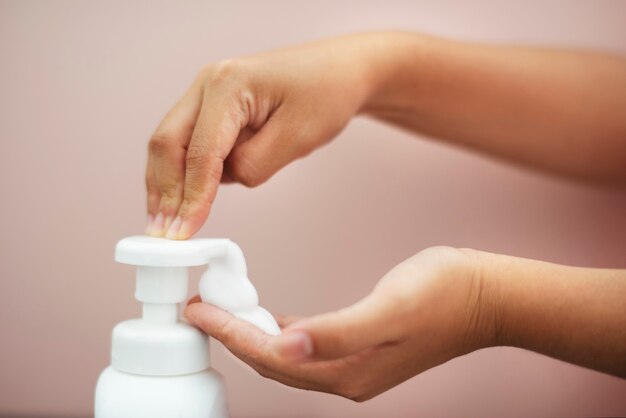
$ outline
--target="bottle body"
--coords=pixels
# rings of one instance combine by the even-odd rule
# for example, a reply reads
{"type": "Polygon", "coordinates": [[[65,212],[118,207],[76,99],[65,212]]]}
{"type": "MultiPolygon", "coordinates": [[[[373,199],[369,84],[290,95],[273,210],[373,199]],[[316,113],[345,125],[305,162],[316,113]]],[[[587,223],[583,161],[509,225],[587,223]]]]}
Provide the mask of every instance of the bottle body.
{"type": "Polygon", "coordinates": [[[142,236],[123,238],[116,244],[115,261],[136,266],[135,298],[143,304],[142,317],[121,322],[113,328],[110,366],[101,373],[97,384],[95,400],[95,418],[228,418],[224,383],[222,378],[210,365],[208,337],[198,329],[181,320],[179,308],[188,297],[188,267],[210,264],[211,274],[202,275],[205,286],[203,299],[214,300],[219,307],[231,309],[241,318],[258,326],[270,334],[280,334],[280,329],[271,314],[258,306],[258,295],[247,275],[247,268],[241,249],[232,241],[224,239],[172,240],[142,236]]]}
{"type": "Polygon", "coordinates": [[[225,389],[221,374],[210,368],[196,373],[172,376],[151,376],[139,375],[122,372],[112,367],[108,367],[100,375],[96,389],[95,404],[95,418],[228,418],[225,389]]]}

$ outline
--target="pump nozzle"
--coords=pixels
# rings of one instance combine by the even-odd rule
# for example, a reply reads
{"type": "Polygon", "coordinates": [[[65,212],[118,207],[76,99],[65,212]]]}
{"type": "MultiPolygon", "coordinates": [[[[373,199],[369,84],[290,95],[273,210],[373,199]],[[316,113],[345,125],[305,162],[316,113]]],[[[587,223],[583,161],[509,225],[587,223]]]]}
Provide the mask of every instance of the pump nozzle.
{"type": "Polygon", "coordinates": [[[115,260],[119,262],[138,266],[137,277],[136,298],[144,304],[144,319],[149,321],[166,322],[177,321],[177,304],[184,301],[187,296],[187,267],[208,264],[208,269],[203,275],[199,285],[202,300],[215,305],[257,326],[265,332],[274,335],[280,334],[280,329],[271,314],[258,305],[258,294],[247,276],[247,268],[243,253],[238,245],[227,239],[198,239],[179,241],[142,236],[123,238],[116,246],[115,260]]]}

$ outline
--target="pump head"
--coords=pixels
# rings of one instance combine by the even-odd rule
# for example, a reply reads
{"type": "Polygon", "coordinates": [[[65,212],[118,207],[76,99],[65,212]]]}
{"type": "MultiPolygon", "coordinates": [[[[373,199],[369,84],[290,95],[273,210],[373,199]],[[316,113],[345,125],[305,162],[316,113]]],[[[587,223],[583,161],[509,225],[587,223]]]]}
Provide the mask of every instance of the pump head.
{"type": "Polygon", "coordinates": [[[199,239],[178,241],[142,236],[123,238],[116,246],[115,258],[118,262],[137,266],[135,298],[143,303],[143,319],[126,321],[115,327],[113,334],[112,362],[114,367],[130,373],[157,375],[168,375],[197,372],[208,367],[207,337],[195,328],[179,322],[178,305],[188,297],[188,267],[208,264],[208,269],[203,275],[199,285],[202,300],[215,305],[257,326],[270,335],[280,334],[280,329],[271,314],[258,305],[258,293],[248,278],[245,260],[241,249],[233,242],[227,239],[199,239]]]}

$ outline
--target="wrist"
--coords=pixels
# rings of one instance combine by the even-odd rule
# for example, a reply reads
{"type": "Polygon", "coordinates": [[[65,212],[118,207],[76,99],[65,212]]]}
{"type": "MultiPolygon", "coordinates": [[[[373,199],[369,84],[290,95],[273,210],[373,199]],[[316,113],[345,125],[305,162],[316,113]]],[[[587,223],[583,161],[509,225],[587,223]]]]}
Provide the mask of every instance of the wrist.
{"type": "MultiPolygon", "coordinates": [[[[443,292],[441,298],[447,306],[445,318],[451,322],[438,318],[436,322],[445,327],[454,335],[454,348],[455,356],[469,353],[480,349],[498,345],[500,325],[501,290],[499,284],[489,270],[491,260],[495,255],[467,248],[457,248],[442,246],[427,248],[416,255],[415,259],[419,266],[420,271],[429,270],[425,267],[434,262],[433,277],[438,277],[443,285],[443,292]],[[424,262],[422,257],[426,257],[430,262],[424,262]]],[[[435,306],[438,313],[442,306],[435,306]]]]}
{"type": "Polygon", "coordinates": [[[494,266],[501,262],[500,255],[471,249],[460,249],[465,253],[469,260],[467,272],[467,293],[468,329],[466,333],[470,351],[496,346],[507,345],[508,336],[505,327],[505,308],[507,303],[504,299],[506,294],[503,282],[495,271],[494,266]]]}
{"type": "Polygon", "coordinates": [[[626,375],[623,359],[626,352],[624,325],[626,317],[623,301],[626,290],[626,276],[623,271],[608,269],[596,269],[566,266],[540,261],[495,254],[480,253],[483,277],[495,297],[490,298],[492,305],[492,328],[490,345],[511,346],[534,351],[572,363],[622,376],[626,375]]]}
{"type": "Polygon", "coordinates": [[[367,34],[369,47],[367,61],[369,85],[367,94],[360,112],[383,118],[391,112],[395,112],[415,105],[423,80],[427,79],[429,57],[443,46],[435,44],[438,39],[419,34],[406,32],[379,32],[377,33],[367,34]]]}
{"type": "Polygon", "coordinates": [[[547,264],[532,260],[478,251],[478,257],[482,279],[489,289],[489,295],[483,303],[490,306],[490,313],[488,336],[489,346],[511,346],[530,349],[525,342],[528,328],[527,324],[538,320],[540,318],[526,318],[526,313],[533,310],[533,306],[537,303],[551,290],[547,287],[534,287],[538,284],[535,279],[547,273],[541,268],[547,264]]]}

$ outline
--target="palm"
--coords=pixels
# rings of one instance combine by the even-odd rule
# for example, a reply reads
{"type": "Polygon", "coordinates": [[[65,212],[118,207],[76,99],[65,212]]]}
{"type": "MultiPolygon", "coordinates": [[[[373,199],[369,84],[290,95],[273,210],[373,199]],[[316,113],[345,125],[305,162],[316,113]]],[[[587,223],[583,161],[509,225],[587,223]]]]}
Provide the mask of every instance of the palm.
{"type": "Polygon", "coordinates": [[[467,256],[460,251],[446,248],[434,248],[422,252],[397,266],[384,276],[371,294],[356,304],[339,311],[306,318],[275,315],[284,333],[280,336],[273,337],[213,306],[199,303],[191,303],[185,312],[189,320],[219,340],[235,355],[264,376],[294,387],[333,393],[359,401],[368,399],[400,383],[421,372],[479,347],[474,338],[466,338],[471,333],[473,313],[472,302],[473,288],[476,284],[467,256]],[[295,357],[292,345],[294,336],[299,337],[303,335],[311,339],[313,351],[308,358],[295,357]]]}

